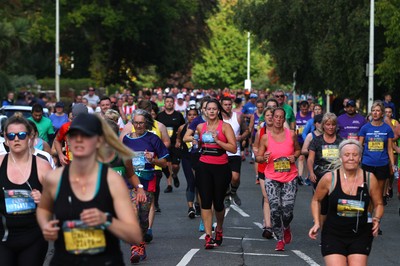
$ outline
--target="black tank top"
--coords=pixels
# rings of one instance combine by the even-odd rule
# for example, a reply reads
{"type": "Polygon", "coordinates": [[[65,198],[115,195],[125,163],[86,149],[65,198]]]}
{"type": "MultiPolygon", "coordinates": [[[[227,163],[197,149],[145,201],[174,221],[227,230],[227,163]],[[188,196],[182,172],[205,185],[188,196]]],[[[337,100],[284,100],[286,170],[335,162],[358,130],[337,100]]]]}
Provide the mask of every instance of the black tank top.
{"type": "Polygon", "coordinates": [[[93,208],[97,208],[103,212],[107,212],[116,217],[113,205],[113,200],[108,187],[107,176],[108,166],[103,164],[99,163],[99,170],[96,190],[95,195],[91,201],[81,201],[77,198],[72,190],[69,179],[69,165],[65,166],[62,175],[54,204],[54,212],[55,218],[59,220],[60,232],[59,230],[58,238],[55,242],[55,251],[52,264],[59,265],[77,265],[85,262],[86,265],[91,265],[91,263],[96,263],[96,265],[123,265],[122,254],[120,248],[119,239],[112,234],[105,228],[104,233],[106,246],[104,251],[92,255],[82,254],[78,255],[70,253],[67,249],[65,244],[63,226],[64,222],[80,220],[80,214],[84,209],[93,208]]]}
{"type": "Polygon", "coordinates": [[[42,186],[38,178],[36,160],[36,156],[32,155],[32,161],[30,175],[27,181],[23,184],[15,184],[10,181],[7,174],[7,167],[9,154],[6,154],[0,167],[0,186],[2,190],[0,193],[0,212],[1,216],[0,237],[3,242],[8,240],[11,241],[15,238],[21,239],[27,239],[24,237],[31,237],[30,233],[41,233],[41,232],[36,219],[36,205],[30,195],[32,190],[35,189],[42,191],[42,186]]]}
{"type": "Polygon", "coordinates": [[[337,178],[336,186],[329,196],[329,208],[326,222],[324,223],[323,230],[331,230],[336,234],[345,237],[357,235],[359,234],[368,228],[367,226],[368,216],[368,207],[370,203],[370,199],[368,185],[366,179],[366,172],[363,170],[363,178],[364,182],[362,187],[357,187],[357,194],[353,196],[346,194],[342,191],[340,173],[339,169],[336,174],[337,178]]]}

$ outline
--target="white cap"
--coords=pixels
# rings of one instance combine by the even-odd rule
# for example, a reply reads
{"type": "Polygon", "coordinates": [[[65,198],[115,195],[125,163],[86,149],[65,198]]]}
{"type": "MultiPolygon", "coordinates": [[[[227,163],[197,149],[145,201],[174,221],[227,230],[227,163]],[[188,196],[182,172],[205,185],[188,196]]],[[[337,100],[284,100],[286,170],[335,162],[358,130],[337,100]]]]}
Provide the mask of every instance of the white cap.
{"type": "Polygon", "coordinates": [[[182,93],[178,93],[177,95],[177,99],[184,99],[184,97],[182,93]]]}

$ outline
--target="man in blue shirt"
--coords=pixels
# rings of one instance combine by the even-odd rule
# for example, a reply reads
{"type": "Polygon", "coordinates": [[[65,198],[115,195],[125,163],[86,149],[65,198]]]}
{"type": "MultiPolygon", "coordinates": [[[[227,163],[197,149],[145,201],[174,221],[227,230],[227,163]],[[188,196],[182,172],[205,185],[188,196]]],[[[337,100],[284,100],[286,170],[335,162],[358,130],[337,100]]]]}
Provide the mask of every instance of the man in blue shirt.
{"type": "Polygon", "coordinates": [[[392,98],[390,93],[386,93],[384,96],[384,100],[383,103],[385,107],[391,107],[393,112],[393,117],[391,118],[396,119],[397,115],[395,105],[392,101],[392,98]]]}

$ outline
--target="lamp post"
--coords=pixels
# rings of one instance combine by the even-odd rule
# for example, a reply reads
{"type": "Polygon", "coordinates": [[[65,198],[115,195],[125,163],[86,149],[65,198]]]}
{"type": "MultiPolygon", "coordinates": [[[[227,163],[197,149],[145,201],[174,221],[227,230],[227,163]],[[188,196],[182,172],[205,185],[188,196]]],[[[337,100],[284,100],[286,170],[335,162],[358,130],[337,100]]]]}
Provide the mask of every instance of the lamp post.
{"type": "Polygon", "coordinates": [[[55,86],[56,98],[58,102],[60,99],[60,75],[61,73],[59,49],[59,0],[56,0],[56,34],[55,53],[55,86]]]}
{"type": "Polygon", "coordinates": [[[250,32],[248,32],[247,52],[247,79],[245,81],[245,90],[247,90],[251,91],[251,87],[250,72],[250,32]]]}
{"type": "Polygon", "coordinates": [[[372,0],[370,2],[370,31],[369,50],[369,54],[368,75],[368,112],[371,110],[373,102],[374,94],[374,16],[375,2],[376,1],[372,0]]]}

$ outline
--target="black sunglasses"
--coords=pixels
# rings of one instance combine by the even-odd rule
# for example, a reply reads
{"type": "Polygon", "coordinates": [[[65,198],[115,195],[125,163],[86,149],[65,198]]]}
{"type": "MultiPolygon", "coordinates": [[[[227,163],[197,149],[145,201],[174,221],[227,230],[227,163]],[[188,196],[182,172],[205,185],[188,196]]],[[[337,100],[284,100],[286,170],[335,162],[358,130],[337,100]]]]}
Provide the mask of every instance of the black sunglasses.
{"type": "Polygon", "coordinates": [[[17,135],[19,140],[23,140],[26,139],[27,135],[27,132],[20,132],[18,133],[10,133],[6,134],[8,140],[9,139],[11,141],[13,141],[17,135]]]}
{"type": "Polygon", "coordinates": [[[284,98],[284,95],[275,95],[276,98],[284,98]]]}

